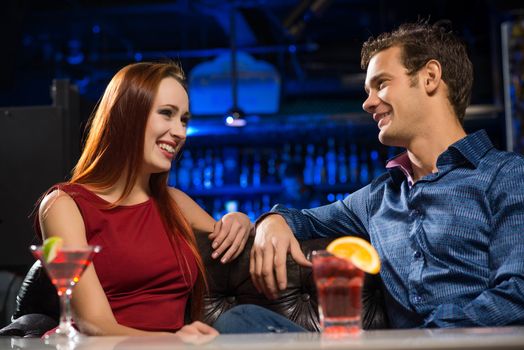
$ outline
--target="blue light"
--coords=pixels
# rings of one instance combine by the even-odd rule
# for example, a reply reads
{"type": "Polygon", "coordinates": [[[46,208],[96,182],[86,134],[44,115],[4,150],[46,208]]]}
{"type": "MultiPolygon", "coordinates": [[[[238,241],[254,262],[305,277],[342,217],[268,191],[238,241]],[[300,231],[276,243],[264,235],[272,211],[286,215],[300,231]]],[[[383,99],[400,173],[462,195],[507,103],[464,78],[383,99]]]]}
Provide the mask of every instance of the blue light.
{"type": "Polygon", "coordinates": [[[226,201],[224,205],[226,210],[228,213],[233,212],[239,211],[238,210],[238,202],[235,200],[228,200],[230,201],[226,201]]]}
{"type": "Polygon", "coordinates": [[[83,62],[84,60],[84,55],[81,50],[82,44],[80,40],[76,39],[72,39],[68,41],[69,53],[67,57],[66,58],[67,62],[72,65],[77,65],[83,62]]]}
{"type": "Polygon", "coordinates": [[[138,52],[134,54],[134,57],[135,61],[142,61],[143,57],[143,55],[139,52],[138,52]]]}
{"type": "Polygon", "coordinates": [[[233,124],[234,120],[235,119],[231,116],[227,116],[226,119],[226,124],[230,125],[233,124]]]}
{"type": "Polygon", "coordinates": [[[234,104],[245,113],[249,115],[256,113],[272,114],[278,111],[280,92],[280,77],[275,67],[268,63],[260,60],[255,60],[252,56],[240,51],[237,54],[238,71],[237,92],[237,103],[233,103],[230,69],[231,63],[230,54],[223,54],[211,61],[202,63],[194,67],[189,74],[189,98],[191,102],[191,115],[209,115],[222,114],[229,110],[234,104]]]}
{"type": "Polygon", "coordinates": [[[329,193],[327,196],[327,200],[330,202],[334,202],[335,198],[335,195],[333,193],[329,193]]]}
{"type": "Polygon", "coordinates": [[[84,61],[84,57],[83,53],[79,52],[77,52],[77,53],[69,55],[67,58],[67,62],[72,65],[76,65],[80,64],[84,61]]]}
{"type": "Polygon", "coordinates": [[[289,45],[288,50],[290,53],[295,53],[297,50],[296,46],[294,45],[289,45]]]}
{"type": "Polygon", "coordinates": [[[187,128],[186,135],[189,136],[194,135],[198,133],[200,131],[197,128],[190,126],[187,128]]]}
{"type": "Polygon", "coordinates": [[[94,24],[96,25],[93,25],[92,30],[93,33],[95,34],[99,34],[101,30],[100,26],[98,24],[94,24]]]}

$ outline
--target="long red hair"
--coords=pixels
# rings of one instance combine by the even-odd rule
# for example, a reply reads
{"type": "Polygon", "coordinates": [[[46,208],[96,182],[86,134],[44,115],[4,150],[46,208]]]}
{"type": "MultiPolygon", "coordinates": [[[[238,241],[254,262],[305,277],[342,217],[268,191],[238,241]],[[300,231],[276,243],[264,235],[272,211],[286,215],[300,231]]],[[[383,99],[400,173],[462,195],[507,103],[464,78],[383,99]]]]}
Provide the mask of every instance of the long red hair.
{"type": "MultiPolygon", "coordinates": [[[[160,82],[167,77],[174,78],[186,89],[184,73],[179,65],[172,63],[135,63],[122,68],[113,78],[108,85],[88,123],[88,133],[81,156],[73,171],[70,182],[88,185],[100,189],[107,189],[115,184],[124,173],[125,177],[125,184],[123,193],[113,206],[117,205],[130,193],[137,178],[143,160],[145,131],[147,122],[160,82]]],[[[192,291],[191,304],[191,315],[193,319],[200,319],[203,305],[203,298],[206,287],[204,264],[198,250],[194,233],[179,207],[169,193],[167,184],[168,172],[151,174],[149,183],[152,196],[158,205],[161,216],[172,240],[183,239],[189,246],[195,257],[199,272],[196,283],[192,291]]]]}

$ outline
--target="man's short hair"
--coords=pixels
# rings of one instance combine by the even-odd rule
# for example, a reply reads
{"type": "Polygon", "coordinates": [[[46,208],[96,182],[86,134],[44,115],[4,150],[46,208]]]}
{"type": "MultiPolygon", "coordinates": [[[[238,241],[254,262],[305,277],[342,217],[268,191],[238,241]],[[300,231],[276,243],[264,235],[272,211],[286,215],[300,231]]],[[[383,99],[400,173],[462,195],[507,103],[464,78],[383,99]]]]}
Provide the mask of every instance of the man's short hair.
{"type": "Polygon", "coordinates": [[[396,46],[401,48],[401,59],[410,76],[414,76],[429,60],[434,59],[442,65],[442,80],[448,85],[448,98],[459,121],[463,122],[465,111],[470,102],[473,79],[473,69],[471,61],[468,57],[464,43],[442,22],[431,25],[425,21],[421,22],[403,24],[396,30],[389,33],[384,33],[375,38],[371,37],[363,44],[361,55],[361,68],[366,70],[372,57],[380,51],[396,46]]]}

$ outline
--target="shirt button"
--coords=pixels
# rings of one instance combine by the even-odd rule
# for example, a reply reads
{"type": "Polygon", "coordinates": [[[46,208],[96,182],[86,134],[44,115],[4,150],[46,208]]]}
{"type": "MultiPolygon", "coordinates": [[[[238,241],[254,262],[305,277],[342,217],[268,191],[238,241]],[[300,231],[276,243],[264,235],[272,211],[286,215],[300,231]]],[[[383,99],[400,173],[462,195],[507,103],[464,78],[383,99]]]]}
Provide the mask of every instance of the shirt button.
{"type": "Polygon", "coordinates": [[[418,296],[420,295],[416,295],[414,296],[414,300],[416,303],[420,303],[422,301],[422,297],[418,296]]]}
{"type": "Polygon", "coordinates": [[[420,251],[416,251],[413,256],[417,259],[421,257],[422,255],[420,251]]]}

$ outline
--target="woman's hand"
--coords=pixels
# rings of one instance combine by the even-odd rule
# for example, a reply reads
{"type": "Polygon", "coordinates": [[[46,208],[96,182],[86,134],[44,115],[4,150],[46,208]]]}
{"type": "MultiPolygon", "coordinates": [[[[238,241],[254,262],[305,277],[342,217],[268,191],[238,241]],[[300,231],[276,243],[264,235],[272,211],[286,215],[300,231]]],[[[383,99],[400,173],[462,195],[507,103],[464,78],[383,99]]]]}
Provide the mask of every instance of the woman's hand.
{"type": "Polygon", "coordinates": [[[179,337],[184,343],[197,344],[195,345],[206,343],[210,341],[216,337],[220,333],[215,329],[208,325],[198,321],[193,322],[193,323],[186,325],[176,332],[175,335],[179,337]]]}
{"type": "Polygon", "coordinates": [[[208,236],[212,241],[212,248],[215,250],[212,254],[212,258],[216,259],[222,255],[221,262],[225,263],[238,257],[244,248],[248,238],[254,227],[245,213],[233,212],[225,215],[219,220],[215,224],[213,232],[208,236]]]}

